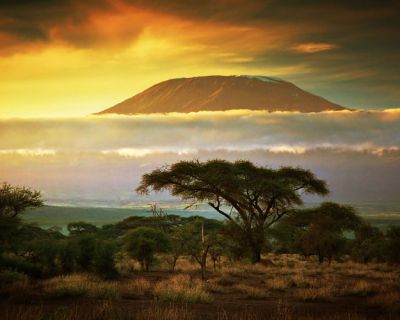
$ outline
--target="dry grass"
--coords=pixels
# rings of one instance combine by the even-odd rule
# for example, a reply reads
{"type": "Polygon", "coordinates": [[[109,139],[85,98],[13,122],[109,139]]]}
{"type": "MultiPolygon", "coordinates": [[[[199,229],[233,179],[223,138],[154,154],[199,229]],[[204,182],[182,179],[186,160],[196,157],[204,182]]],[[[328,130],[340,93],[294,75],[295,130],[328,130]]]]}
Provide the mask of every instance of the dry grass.
{"type": "Polygon", "coordinates": [[[197,279],[192,279],[187,275],[176,275],[167,280],[162,281],[156,284],[153,292],[156,298],[163,301],[175,302],[196,303],[209,303],[212,301],[212,297],[207,293],[205,286],[203,282],[197,279]]]}
{"type": "Polygon", "coordinates": [[[46,319],[57,320],[122,320],[135,319],[132,314],[119,308],[110,301],[104,301],[94,304],[76,304],[68,307],[60,308],[56,308],[51,310],[47,310],[42,306],[5,306],[0,312],[0,318],[3,320],[42,320],[46,319]]]}
{"type": "Polygon", "coordinates": [[[330,301],[333,299],[334,295],[334,288],[330,287],[323,287],[321,288],[306,288],[300,289],[296,291],[296,298],[302,301],[308,301],[317,302],[330,301]]]}
{"type": "Polygon", "coordinates": [[[124,282],[120,285],[119,289],[123,298],[135,298],[142,297],[151,293],[152,285],[149,281],[143,278],[136,278],[138,279],[130,280],[124,282]]]}
{"type": "Polygon", "coordinates": [[[293,275],[289,279],[289,283],[288,283],[290,287],[303,288],[318,288],[322,286],[321,279],[318,279],[314,277],[310,277],[306,276],[302,273],[301,273],[293,275]]]}
{"type": "MultiPolygon", "coordinates": [[[[11,306],[7,305],[0,309],[0,319],[5,320],[99,320],[188,320],[203,319],[203,316],[197,316],[189,309],[187,305],[179,305],[171,304],[167,305],[154,302],[137,310],[129,310],[119,305],[112,301],[102,301],[95,304],[76,304],[69,307],[55,309],[46,311],[42,306],[11,306]]],[[[279,301],[276,306],[267,312],[261,312],[253,307],[246,307],[239,311],[233,311],[220,308],[216,311],[211,311],[209,319],[226,320],[313,320],[322,319],[319,315],[297,315],[286,301],[279,301]]],[[[338,313],[330,315],[325,315],[323,319],[328,320],[362,320],[367,319],[360,314],[348,313],[338,313]]]]}
{"type": "Polygon", "coordinates": [[[379,308],[389,312],[398,313],[400,312],[400,291],[388,291],[390,292],[386,292],[380,293],[373,297],[368,300],[368,304],[373,307],[379,308]]]}
{"type": "Polygon", "coordinates": [[[376,284],[365,280],[355,280],[351,281],[348,281],[339,291],[339,295],[344,296],[349,296],[364,297],[373,295],[379,292],[380,287],[376,284]]]}
{"type": "MultiPolygon", "coordinates": [[[[45,297],[75,297],[77,302],[81,296],[94,305],[81,318],[73,318],[75,312],[80,312],[81,306],[73,306],[58,312],[56,316],[48,316],[39,308],[34,309],[29,306],[31,314],[23,308],[10,310],[9,315],[0,317],[7,320],[56,319],[64,320],[77,319],[117,319],[179,319],[196,319],[198,309],[207,307],[183,307],[178,303],[211,303],[215,297],[218,303],[222,301],[232,302],[244,299],[255,300],[268,299],[268,303],[275,303],[280,299],[287,300],[297,306],[310,306],[310,304],[301,304],[301,301],[313,302],[312,307],[318,309],[318,302],[331,302],[333,312],[337,301],[349,301],[348,310],[354,310],[354,300],[358,299],[360,308],[366,310],[371,307],[382,309],[382,314],[400,314],[400,272],[393,266],[373,263],[365,265],[350,261],[319,264],[315,259],[306,259],[293,255],[267,255],[267,262],[254,265],[242,263],[229,263],[225,260],[223,269],[214,272],[209,268],[207,283],[198,279],[199,271],[198,265],[185,256],[178,261],[177,268],[185,272],[171,275],[167,270],[147,273],[142,275],[135,270],[135,274],[130,274],[128,279],[117,281],[106,281],[82,274],[59,277],[40,282],[45,297]],[[133,315],[118,305],[120,299],[140,299],[147,304],[155,299],[151,307],[136,308],[133,315]],[[32,311],[43,317],[33,318],[32,311]],[[107,305],[97,299],[108,303],[108,310],[104,311],[107,305]],[[176,304],[166,306],[165,302],[176,304]]],[[[298,310],[294,313],[285,309],[285,304],[280,302],[280,307],[275,310],[268,310],[268,314],[245,308],[239,308],[234,312],[221,310],[217,313],[207,311],[211,319],[239,319],[248,320],[275,319],[318,319],[301,309],[299,318],[298,310]]],[[[339,315],[331,314],[329,319],[363,319],[359,314],[343,313],[339,315]]],[[[248,305],[255,304],[264,305],[262,301],[253,302],[247,301],[248,305]]],[[[20,291],[27,293],[27,288],[20,291]]]]}
{"type": "Polygon", "coordinates": [[[266,287],[271,290],[275,290],[282,291],[286,290],[289,286],[289,283],[287,278],[281,277],[278,277],[274,278],[266,280],[266,287]]]}
{"type": "Polygon", "coordinates": [[[266,291],[261,289],[254,286],[249,285],[240,283],[240,284],[235,285],[234,288],[242,294],[243,294],[245,298],[250,299],[262,299],[267,297],[268,295],[266,291]]]}
{"type": "Polygon", "coordinates": [[[68,297],[86,297],[102,299],[116,299],[120,298],[120,295],[117,282],[102,281],[86,275],[74,274],[76,275],[61,276],[48,280],[43,283],[43,291],[47,296],[59,298],[68,297]]]}
{"type": "Polygon", "coordinates": [[[183,306],[172,305],[164,306],[155,303],[149,307],[143,309],[136,315],[135,319],[140,320],[159,320],[163,319],[170,320],[190,320],[194,319],[193,313],[189,311],[187,305],[183,306]]]}

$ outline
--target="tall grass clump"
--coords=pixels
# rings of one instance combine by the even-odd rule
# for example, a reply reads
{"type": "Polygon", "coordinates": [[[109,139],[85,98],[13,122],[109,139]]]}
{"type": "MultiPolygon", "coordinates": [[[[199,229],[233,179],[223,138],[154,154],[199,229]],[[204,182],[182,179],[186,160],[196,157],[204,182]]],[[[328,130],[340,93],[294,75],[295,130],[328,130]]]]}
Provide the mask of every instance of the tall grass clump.
{"type": "Polygon", "coordinates": [[[212,302],[212,298],[207,292],[204,285],[200,280],[196,279],[192,279],[187,275],[178,275],[166,280],[162,281],[156,284],[153,292],[156,299],[163,301],[175,302],[194,303],[208,303],[212,302]]]}
{"type": "Polygon", "coordinates": [[[121,294],[123,298],[133,298],[142,297],[150,293],[152,285],[149,281],[143,278],[139,278],[125,282],[121,285],[121,294]]]}
{"type": "Polygon", "coordinates": [[[43,287],[44,293],[51,297],[59,298],[70,297],[83,297],[81,296],[100,299],[118,299],[120,296],[117,284],[116,282],[99,281],[84,275],[74,274],[76,275],[70,275],[55,277],[44,282],[43,287]]]}

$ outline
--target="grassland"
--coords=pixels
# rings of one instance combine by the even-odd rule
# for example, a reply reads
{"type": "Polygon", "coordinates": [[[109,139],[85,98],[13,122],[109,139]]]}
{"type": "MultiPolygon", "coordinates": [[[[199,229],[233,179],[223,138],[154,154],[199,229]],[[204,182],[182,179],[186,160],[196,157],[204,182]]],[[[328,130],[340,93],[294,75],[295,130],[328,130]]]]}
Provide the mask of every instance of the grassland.
{"type": "Polygon", "coordinates": [[[76,274],[28,283],[25,281],[11,288],[3,288],[0,306],[0,319],[10,320],[79,319],[85,320],[138,319],[237,319],[245,320],[274,319],[283,320],[308,319],[400,319],[400,270],[386,264],[359,264],[349,260],[320,265],[313,258],[307,259],[297,255],[271,255],[263,256],[263,262],[255,265],[240,263],[232,263],[224,259],[216,270],[208,269],[208,280],[204,282],[200,280],[197,265],[187,257],[179,258],[176,273],[168,272],[168,266],[161,264],[151,272],[139,272],[134,261],[125,261],[118,266],[124,275],[122,279],[107,281],[85,274],[76,274]]]}

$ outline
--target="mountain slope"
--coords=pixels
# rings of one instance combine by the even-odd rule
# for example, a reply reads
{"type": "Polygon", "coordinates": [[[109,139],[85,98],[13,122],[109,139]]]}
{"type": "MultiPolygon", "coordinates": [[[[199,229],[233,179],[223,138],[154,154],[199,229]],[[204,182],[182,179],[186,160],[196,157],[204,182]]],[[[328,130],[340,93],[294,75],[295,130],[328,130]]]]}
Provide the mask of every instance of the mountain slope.
{"type": "Polygon", "coordinates": [[[326,110],[342,110],[347,109],[317,96],[309,93],[288,82],[268,77],[248,76],[206,76],[202,77],[171,79],[157,84],[134,96],[112,107],[98,113],[99,114],[107,114],[111,113],[120,114],[155,113],[181,112],[183,113],[203,111],[222,111],[236,109],[250,109],[254,110],[283,111],[318,112],[326,110]]]}

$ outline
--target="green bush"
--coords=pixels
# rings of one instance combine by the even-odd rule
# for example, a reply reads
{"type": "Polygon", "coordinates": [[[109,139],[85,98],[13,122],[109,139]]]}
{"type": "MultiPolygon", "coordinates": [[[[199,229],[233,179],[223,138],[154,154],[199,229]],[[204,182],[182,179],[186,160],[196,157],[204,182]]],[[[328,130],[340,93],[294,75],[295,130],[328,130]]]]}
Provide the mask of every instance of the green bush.
{"type": "Polygon", "coordinates": [[[22,257],[14,255],[15,254],[4,254],[1,259],[1,265],[4,269],[13,270],[19,273],[22,273],[28,275],[29,277],[36,278],[42,278],[42,272],[41,268],[39,264],[28,261],[22,257]]]}
{"type": "Polygon", "coordinates": [[[113,241],[101,241],[97,243],[96,248],[93,264],[93,269],[95,273],[104,278],[114,278],[119,275],[115,265],[115,256],[117,252],[117,247],[113,241]]]}
{"type": "Polygon", "coordinates": [[[139,227],[127,233],[124,240],[125,244],[125,248],[128,254],[133,258],[138,260],[141,264],[143,270],[149,271],[150,266],[154,265],[155,259],[155,254],[165,252],[169,249],[169,240],[164,232],[148,227],[139,227]]]}
{"type": "Polygon", "coordinates": [[[23,286],[27,285],[29,283],[29,279],[27,275],[20,273],[16,271],[8,270],[4,270],[0,271],[0,286],[3,287],[8,287],[17,285],[18,286],[22,285],[23,286]]]}

